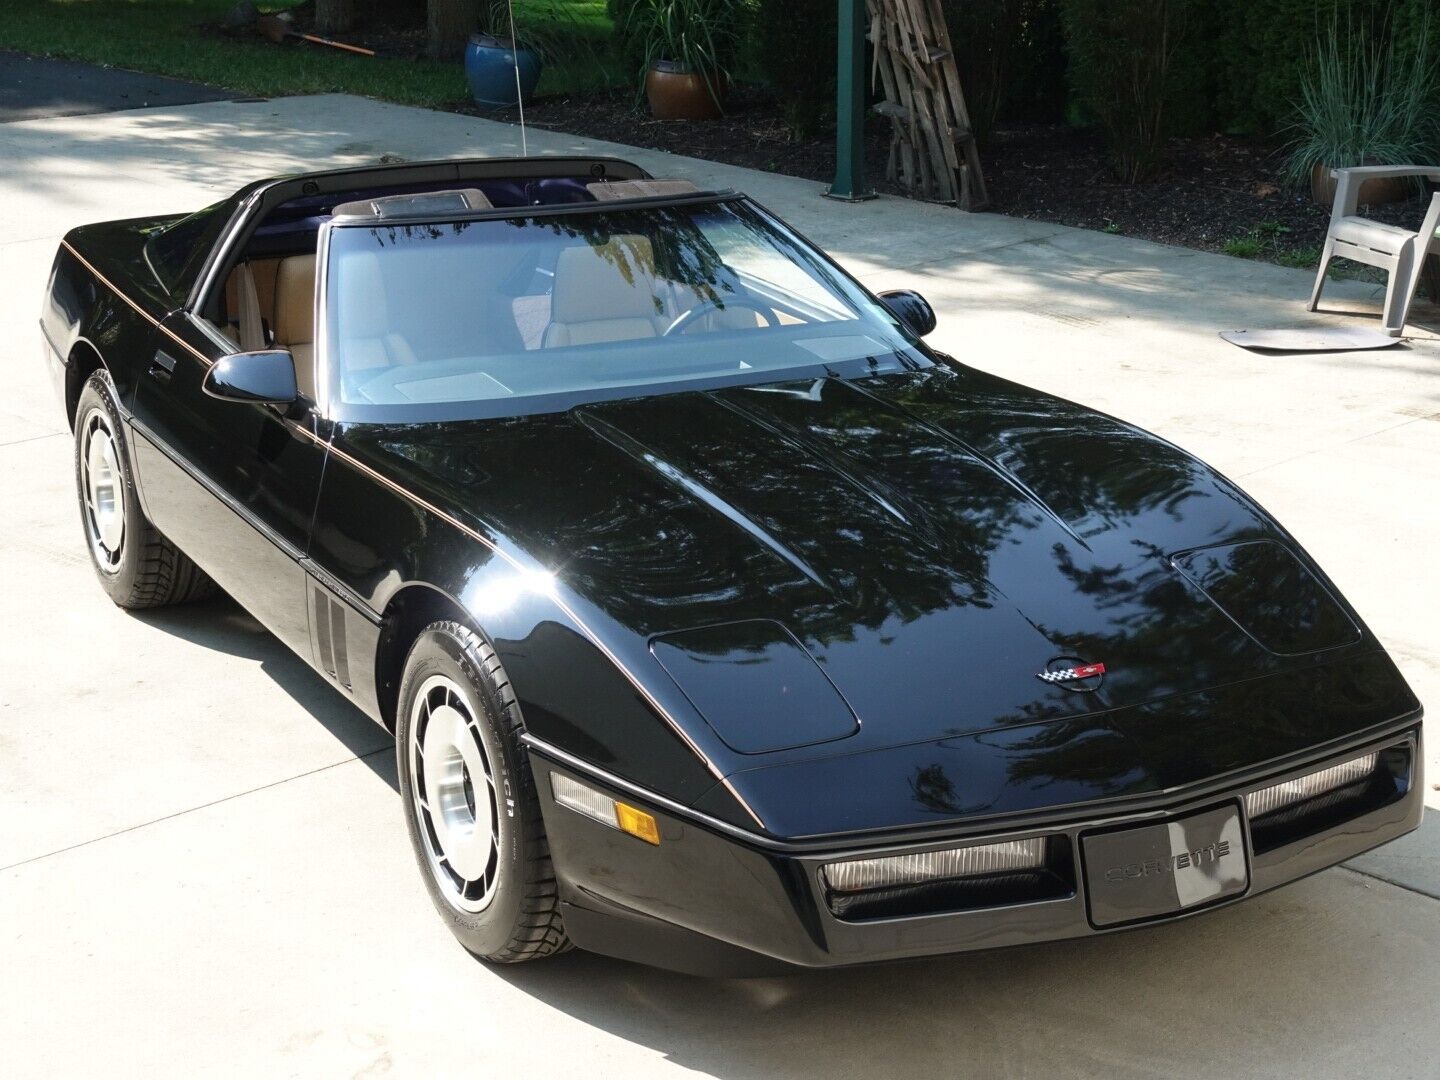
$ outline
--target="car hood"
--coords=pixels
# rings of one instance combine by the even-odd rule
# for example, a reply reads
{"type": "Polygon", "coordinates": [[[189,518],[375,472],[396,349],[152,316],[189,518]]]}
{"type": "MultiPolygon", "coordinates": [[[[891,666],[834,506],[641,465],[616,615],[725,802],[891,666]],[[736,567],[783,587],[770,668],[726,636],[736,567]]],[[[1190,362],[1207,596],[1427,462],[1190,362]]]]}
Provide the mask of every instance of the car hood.
{"type": "Polygon", "coordinates": [[[446,504],[552,568],[576,603],[598,613],[617,653],[642,658],[646,681],[674,679],[734,752],[726,771],[776,758],[808,760],[1081,717],[1319,664],[1339,652],[1376,648],[1361,624],[1284,532],[1238,489],[1185,452],[1143,431],[1070,402],[968,369],[943,367],[853,381],[834,378],[598,403],[555,415],[403,428],[371,428],[361,437],[446,504]],[[743,626],[730,647],[667,662],[663,643],[678,631],[753,623],[756,641],[779,642],[796,661],[807,652],[823,675],[800,680],[821,690],[836,721],[828,727],[810,715],[819,701],[785,701],[789,680],[768,681],[763,702],[747,699],[762,647],[749,647],[743,626]],[[1257,580],[1206,577],[1216,561],[1185,554],[1265,541],[1288,570],[1257,580]],[[1104,679],[1050,681],[1041,672],[1103,662],[1104,679]],[[727,737],[727,725],[758,713],[775,738],[727,737]]]}

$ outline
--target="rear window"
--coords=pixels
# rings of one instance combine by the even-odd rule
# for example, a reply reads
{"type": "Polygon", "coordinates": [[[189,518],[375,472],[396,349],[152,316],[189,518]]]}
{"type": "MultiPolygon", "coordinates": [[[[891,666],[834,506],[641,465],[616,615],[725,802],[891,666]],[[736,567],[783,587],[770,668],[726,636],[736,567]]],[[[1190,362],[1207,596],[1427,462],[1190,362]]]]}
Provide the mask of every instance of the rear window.
{"type": "Polygon", "coordinates": [[[181,297],[187,294],[193,285],[205,259],[230,217],[228,200],[188,215],[157,231],[146,242],[146,256],[162,285],[172,296],[181,297]]]}

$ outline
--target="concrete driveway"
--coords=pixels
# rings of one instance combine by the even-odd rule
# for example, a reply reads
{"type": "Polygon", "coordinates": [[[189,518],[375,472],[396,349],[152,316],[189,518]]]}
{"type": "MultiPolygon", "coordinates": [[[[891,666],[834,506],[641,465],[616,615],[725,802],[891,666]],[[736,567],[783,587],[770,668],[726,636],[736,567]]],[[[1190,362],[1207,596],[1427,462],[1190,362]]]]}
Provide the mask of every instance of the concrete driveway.
{"type": "MultiPolygon", "coordinates": [[[[1167,927],[1044,948],[781,979],[706,982],[578,954],[523,968],[489,969],[459,950],[430,909],[406,845],[387,738],[228,601],[132,617],[112,607],[91,578],[73,500],[69,438],[42,372],[35,318],[57,237],[77,222],[199,207],[257,176],[399,155],[409,158],[517,153],[515,128],[340,96],[251,103],[222,102],[0,125],[0,326],[9,356],[0,423],[5,585],[0,602],[0,1042],[4,1076],[361,1075],[836,1077],[907,1076],[1433,1076],[1440,1056],[1436,975],[1440,962],[1440,852],[1434,824],[1386,852],[1225,911],[1167,927]]],[[[1268,504],[1327,568],[1395,656],[1423,700],[1440,702],[1440,655],[1433,628],[1440,597],[1433,547],[1440,525],[1440,346],[1427,331],[1386,352],[1258,357],[1218,341],[1221,328],[1303,325],[1307,274],[1114,237],[894,200],[844,207],[821,199],[814,183],[637,151],[651,172],[748,189],[878,287],[914,285],[941,311],[938,344],[971,363],[1134,419],[1207,458],[1268,504]]],[[[630,152],[557,134],[531,133],[531,151],[630,152]]],[[[1335,290],[1337,305],[1375,313],[1375,289],[1352,284],[1335,290]]],[[[1439,806],[1437,745],[1431,740],[1427,798],[1439,806]]]]}

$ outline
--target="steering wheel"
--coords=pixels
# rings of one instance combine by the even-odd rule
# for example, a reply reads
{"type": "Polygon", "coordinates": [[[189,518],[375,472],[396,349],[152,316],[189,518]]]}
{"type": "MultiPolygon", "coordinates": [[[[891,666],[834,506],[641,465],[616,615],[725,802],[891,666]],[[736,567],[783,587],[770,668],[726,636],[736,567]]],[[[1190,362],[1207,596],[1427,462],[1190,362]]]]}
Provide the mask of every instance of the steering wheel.
{"type": "Polygon", "coordinates": [[[761,316],[767,326],[772,328],[779,325],[773,311],[756,302],[740,297],[736,297],[724,302],[717,300],[708,300],[681,314],[662,332],[661,337],[666,337],[682,332],[703,316],[713,311],[727,310],[732,307],[750,310],[761,316]]]}

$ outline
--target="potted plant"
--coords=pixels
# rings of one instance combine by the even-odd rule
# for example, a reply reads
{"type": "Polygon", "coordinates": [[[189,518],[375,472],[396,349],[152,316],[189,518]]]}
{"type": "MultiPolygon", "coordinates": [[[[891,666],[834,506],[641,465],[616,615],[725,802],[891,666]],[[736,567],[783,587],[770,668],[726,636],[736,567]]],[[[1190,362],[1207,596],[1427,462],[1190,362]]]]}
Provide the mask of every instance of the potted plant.
{"type": "MultiPolygon", "coordinates": [[[[1288,148],[1288,170],[1292,181],[1310,185],[1313,200],[1328,208],[1333,202],[1336,185],[1331,169],[1366,165],[1431,164],[1440,148],[1440,124],[1434,110],[1440,98],[1440,68],[1429,55],[1429,32],[1416,35],[1419,47],[1397,51],[1393,34],[1380,41],[1362,25],[1348,27],[1343,34],[1337,22],[1320,41],[1301,80],[1300,93],[1291,127],[1295,134],[1288,148]]],[[[1370,179],[1361,186],[1359,201],[1364,205],[1400,201],[1414,192],[1414,179],[1370,179]]]]}
{"type": "Polygon", "coordinates": [[[654,117],[666,120],[693,120],[712,119],[722,115],[729,81],[729,67],[739,40],[743,0],[640,0],[629,11],[625,33],[639,44],[644,60],[644,91],[654,117]]]}
{"type": "Polygon", "coordinates": [[[477,104],[489,108],[500,108],[530,100],[538,83],[543,65],[541,52],[529,42],[512,37],[509,8],[503,0],[495,0],[482,11],[481,31],[469,39],[465,54],[465,68],[473,99],[477,104]]]}

